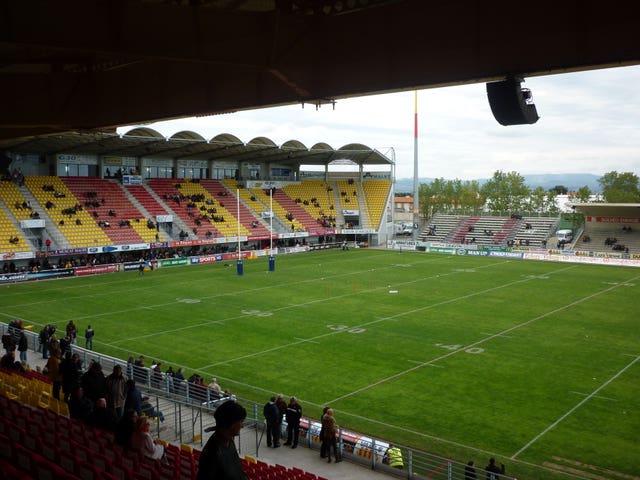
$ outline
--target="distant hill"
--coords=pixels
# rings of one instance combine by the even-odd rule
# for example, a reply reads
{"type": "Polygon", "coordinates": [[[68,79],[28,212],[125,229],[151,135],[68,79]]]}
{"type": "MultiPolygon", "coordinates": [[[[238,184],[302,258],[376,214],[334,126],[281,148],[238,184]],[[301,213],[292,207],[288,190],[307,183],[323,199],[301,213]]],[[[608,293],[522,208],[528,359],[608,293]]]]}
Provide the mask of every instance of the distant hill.
{"type": "MultiPolygon", "coordinates": [[[[534,174],[530,175],[524,175],[526,185],[533,190],[539,186],[546,190],[548,190],[558,185],[564,185],[570,191],[574,191],[584,186],[588,186],[593,193],[601,193],[601,188],[597,180],[602,176],[590,174],[534,174]]],[[[395,190],[396,193],[412,193],[413,189],[413,178],[396,179],[395,190]]],[[[418,183],[430,183],[435,179],[431,178],[420,178],[418,183]]],[[[481,186],[489,179],[477,179],[481,186]]]]}

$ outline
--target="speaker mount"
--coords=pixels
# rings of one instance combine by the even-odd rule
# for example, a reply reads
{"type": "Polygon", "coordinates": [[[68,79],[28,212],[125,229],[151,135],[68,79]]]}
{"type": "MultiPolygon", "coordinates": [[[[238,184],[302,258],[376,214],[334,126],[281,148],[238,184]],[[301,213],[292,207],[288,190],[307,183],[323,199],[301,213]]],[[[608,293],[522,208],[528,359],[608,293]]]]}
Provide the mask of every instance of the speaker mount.
{"type": "Polygon", "coordinates": [[[509,77],[503,81],[491,82],[486,84],[487,93],[490,106],[495,119],[503,126],[533,124],[538,121],[539,117],[533,100],[531,91],[527,88],[522,88],[521,83],[525,80],[517,77],[509,77]]]}

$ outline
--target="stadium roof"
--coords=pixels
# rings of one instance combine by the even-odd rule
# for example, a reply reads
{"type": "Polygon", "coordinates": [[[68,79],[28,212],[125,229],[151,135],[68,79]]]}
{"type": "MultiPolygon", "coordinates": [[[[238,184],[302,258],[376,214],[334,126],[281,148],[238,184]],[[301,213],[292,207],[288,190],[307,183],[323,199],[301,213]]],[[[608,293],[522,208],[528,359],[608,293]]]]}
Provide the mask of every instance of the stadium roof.
{"type": "Polygon", "coordinates": [[[268,137],[257,137],[245,143],[232,134],[222,133],[208,140],[194,131],[181,131],[167,138],[152,128],[138,127],[121,135],[114,132],[96,132],[88,133],[76,132],[30,138],[19,142],[13,141],[0,141],[0,148],[8,149],[13,154],[35,154],[43,156],[52,156],[57,154],[138,157],[158,157],[178,159],[234,161],[287,164],[295,166],[300,164],[317,165],[342,164],[352,162],[359,165],[392,165],[393,161],[378,151],[367,146],[355,143],[346,145],[336,149],[325,143],[318,143],[310,147],[297,140],[290,140],[279,146],[268,137]]]}
{"type": "Polygon", "coordinates": [[[588,216],[595,217],[612,217],[635,218],[640,218],[640,204],[636,203],[576,203],[570,205],[575,206],[576,211],[588,216]]]}
{"type": "Polygon", "coordinates": [[[371,0],[142,0],[115,1],[75,0],[64,1],[10,0],[3,3],[0,81],[2,103],[0,138],[19,138],[68,131],[92,131],[159,120],[298,103],[320,104],[348,97],[497,80],[510,76],[535,76],[640,63],[640,1],[567,0],[538,0],[529,4],[502,0],[481,1],[371,0]]]}

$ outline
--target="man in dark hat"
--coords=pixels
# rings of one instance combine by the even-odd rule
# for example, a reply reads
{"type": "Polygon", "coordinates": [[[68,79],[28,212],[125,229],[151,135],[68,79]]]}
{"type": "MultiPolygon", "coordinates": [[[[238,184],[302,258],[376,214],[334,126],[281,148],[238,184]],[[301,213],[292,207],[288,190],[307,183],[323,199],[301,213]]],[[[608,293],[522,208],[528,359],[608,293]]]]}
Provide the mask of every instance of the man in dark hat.
{"type": "Polygon", "coordinates": [[[245,408],[232,400],[228,400],[220,405],[215,411],[214,416],[216,423],[215,427],[206,429],[205,431],[215,430],[213,434],[206,443],[199,460],[199,466],[196,480],[247,480],[247,476],[243,471],[233,438],[238,435],[242,427],[247,414],[245,408]]]}

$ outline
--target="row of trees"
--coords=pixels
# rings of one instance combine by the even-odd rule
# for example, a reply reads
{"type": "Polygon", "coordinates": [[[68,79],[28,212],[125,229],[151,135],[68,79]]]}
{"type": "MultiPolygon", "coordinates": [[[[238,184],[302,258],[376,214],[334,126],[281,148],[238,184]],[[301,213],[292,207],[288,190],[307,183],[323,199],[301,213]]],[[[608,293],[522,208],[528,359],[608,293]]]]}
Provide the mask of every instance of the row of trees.
{"type": "MultiPolygon", "coordinates": [[[[554,216],[560,214],[556,201],[557,195],[568,193],[567,188],[559,184],[548,191],[540,187],[531,190],[525,183],[524,177],[516,172],[508,172],[496,171],[491,179],[482,185],[476,180],[469,181],[437,179],[430,183],[420,185],[419,196],[421,215],[428,218],[437,213],[448,213],[476,215],[487,211],[495,215],[509,215],[513,214],[554,216]]],[[[602,188],[604,201],[611,203],[631,203],[640,202],[640,185],[638,176],[630,172],[619,173],[612,170],[598,180],[602,188]]],[[[571,198],[578,203],[589,202],[592,192],[589,187],[583,186],[573,193],[571,198]]]]}

